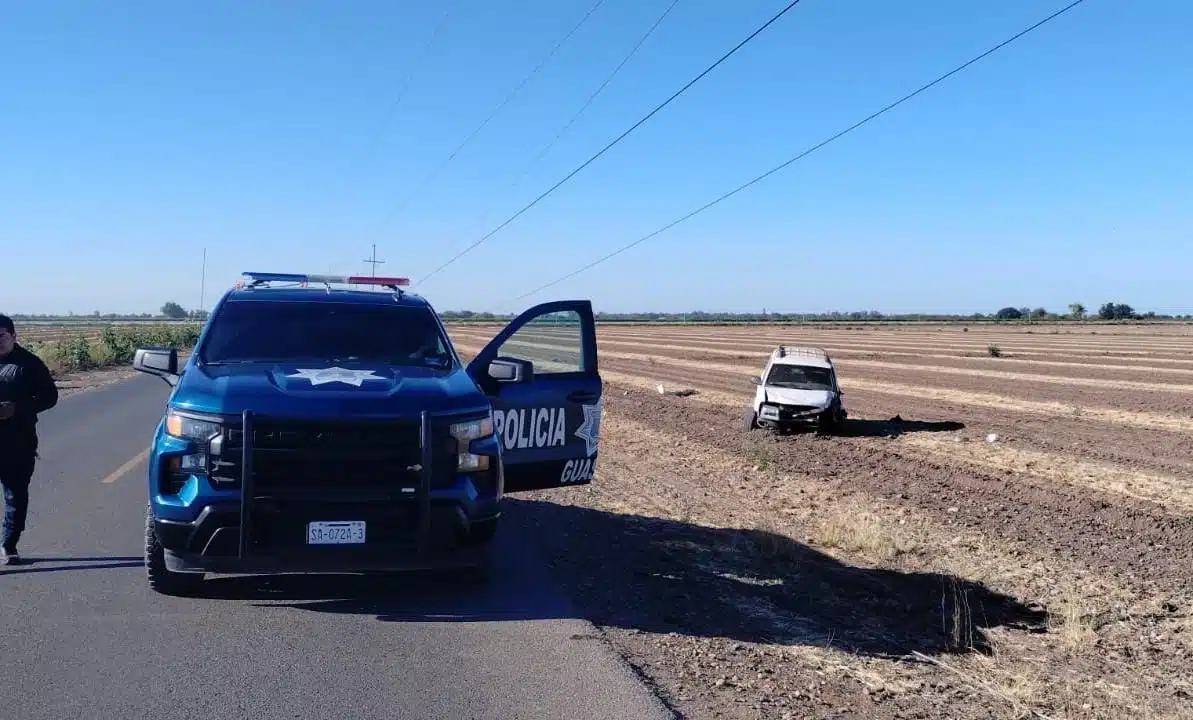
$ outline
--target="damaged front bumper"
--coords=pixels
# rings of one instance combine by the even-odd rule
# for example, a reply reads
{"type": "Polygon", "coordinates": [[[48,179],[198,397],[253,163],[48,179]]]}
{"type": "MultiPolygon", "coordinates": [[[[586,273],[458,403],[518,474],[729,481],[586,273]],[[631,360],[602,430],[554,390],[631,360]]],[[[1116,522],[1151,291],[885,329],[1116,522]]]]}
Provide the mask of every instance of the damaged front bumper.
{"type": "Polygon", "coordinates": [[[812,424],[820,422],[822,417],[833,412],[835,403],[831,402],[822,406],[787,405],[775,403],[763,403],[758,410],[757,419],[760,424],[780,426],[793,425],[812,424]]]}

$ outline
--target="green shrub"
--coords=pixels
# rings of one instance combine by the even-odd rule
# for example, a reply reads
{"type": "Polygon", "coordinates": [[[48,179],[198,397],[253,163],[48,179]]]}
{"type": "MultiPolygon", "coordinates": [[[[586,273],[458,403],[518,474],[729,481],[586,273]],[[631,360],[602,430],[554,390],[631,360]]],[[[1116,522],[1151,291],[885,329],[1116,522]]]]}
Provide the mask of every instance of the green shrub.
{"type": "Polygon", "coordinates": [[[94,367],[95,363],[90,341],[83,337],[76,337],[58,344],[58,351],[59,357],[66,368],[70,370],[82,370],[94,367]]]}
{"type": "Polygon", "coordinates": [[[55,375],[100,367],[130,363],[139,347],[170,347],[182,350],[193,348],[199,338],[200,328],[198,324],[163,324],[159,325],[148,325],[106,326],[101,330],[98,338],[88,338],[80,335],[66,340],[34,343],[28,348],[40,357],[55,375]]]}
{"type": "Polygon", "coordinates": [[[112,364],[131,362],[135,353],[136,345],[129,334],[118,331],[111,326],[106,326],[101,333],[101,346],[106,349],[109,361],[112,364]]]}
{"type": "Polygon", "coordinates": [[[96,366],[90,342],[86,338],[80,336],[57,342],[48,342],[39,346],[36,351],[39,356],[54,373],[61,373],[89,369],[96,366]]]}

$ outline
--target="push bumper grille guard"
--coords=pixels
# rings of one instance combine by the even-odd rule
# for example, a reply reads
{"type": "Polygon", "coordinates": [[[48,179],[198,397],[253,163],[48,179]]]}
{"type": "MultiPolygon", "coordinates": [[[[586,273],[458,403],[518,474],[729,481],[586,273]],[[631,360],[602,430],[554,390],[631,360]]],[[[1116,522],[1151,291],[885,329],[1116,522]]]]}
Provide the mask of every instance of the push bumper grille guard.
{"type": "MultiPolygon", "coordinates": [[[[250,558],[252,548],[251,523],[253,512],[254,485],[253,456],[253,422],[258,417],[267,417],[245,409],[242,413],[241,484],[238,559],[243,560],[250,558]]],[[[433,447],[432,427],[428,411],[421,411],[420,416],[420,461],[419,482],[416,495],[419,511],[417,538],[417,551],[420,556],[426,555],[430,533],[433,447]]]]}

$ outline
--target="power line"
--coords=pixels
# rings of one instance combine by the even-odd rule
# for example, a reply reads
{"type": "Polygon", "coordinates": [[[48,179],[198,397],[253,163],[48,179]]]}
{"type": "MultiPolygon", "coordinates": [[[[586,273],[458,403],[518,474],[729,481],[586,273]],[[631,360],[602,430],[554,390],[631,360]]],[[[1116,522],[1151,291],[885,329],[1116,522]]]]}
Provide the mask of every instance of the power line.
{"type": "Polygon", "coordinates": [[[387,111],[380,126],[370,142],[365,156],[366,160],[371,156],[377,144],[394,117],[412,82],[417,69],[421,68],[423,62],[446,25],[452,13],[452,8],[450,5],[441,16],[428,39],[424,44],[417,56],[414,64],[387,111]]]}
{"type": "Polygon", "coordinates": [[[754,185],[873,120],[927,90],[1076,7],[1086,0],[1077,0],[995,46],[848,127],[807,149],[779,165],[673,221],[564,276],[505,302],[514,302],[535,294],[582,273],[698,215],[725,200],[754,185]]]}
{"type": "Polygon", "coordinates": [[[417,71],[421,68],[427,56],[444,29],[452,14],[452,7],[448,6],[433,29],[430,35],[416,56],[410,70],[395,97],[383,116],[380,124],[372,135],[360,160],[356,165],[363,167],[375,153],[377,147],[396,114],[412,83],[417,71]]]}
{"type": "MultiPolygon", "coordinates": [[[[550,151],[587,110],[596,99],[616,77],[624,66],[634,57],[643,45],[654,33],[679,2],[681,0],[671,0],[667,7],[598,87],[557,133],[539,152],[523,170],[516,176],[509,189],[515,189],[530,172],[550,151]]],[[[490,206],[478,222],[479,224],[488,218],[494,206],[490,206]]]]}
{"type": "Polygon", "coordinates": [[[566,43],[587,21],[592,15],[606,0],[596,0],[583,17],[521,81],[457,147],[430,173],[419,182],[411,193],[382,221],[387,222],[398,215],[409,203],[417,195],[457,156],[462,149],[478,135],[523,88],[532,78],[536,76],[566,43]]]}
{"type": "Polygon", "coordinates": [[[796,6],[802,0],[793,0],[791,2],[743,40],[694,78],[590,158],[509,218],[475,242],[437,268],[418,282],[424,282],[459,259],[507,226],[524,213],[533,207],[617,144],[721,64],[796,6]]]}

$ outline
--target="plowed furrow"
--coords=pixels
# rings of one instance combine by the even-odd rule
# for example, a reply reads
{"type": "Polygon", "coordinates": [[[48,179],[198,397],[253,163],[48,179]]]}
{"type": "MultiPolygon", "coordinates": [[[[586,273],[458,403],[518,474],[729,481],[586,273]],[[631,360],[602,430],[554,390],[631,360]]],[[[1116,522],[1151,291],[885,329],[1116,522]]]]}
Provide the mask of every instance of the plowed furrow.
{"type": "MultiPolygon", "coordinates": [[[[911,411],[906,407],[878,409],[865,404],[860,408],[852,406],[851,412],[858,428],[845,433],[872,440],[897,434],[900,439],[889,446],[891,452],[930,456],[935,463],[976,465],[1004,474],[1027,473],[1025,479],[1037,477],[1050,482],[1062,481],[1079,489],[1094,489],[1107,493],[1101,501],[1120,502],[1116,493],[1155,503],[1162,510],[1185,518],[1193,508],[1193,484],[1186,479],[1193,476],[1193,457],[1158,464],[1146,448],[1126,443],[1121,447],[1129,456],[1106,452],[1097,460],[1087,455],[1089,436],[1076,435],[1076,441],[1056,442],[1059,433],[1055,422],[1040,420],[1034,428],[1044,434],[1037,435],[1023,421],[977,422],[944,408],[911,411]],[[952,433],[947,440],[933,442],[934,434],[959,422],[967,427],[963,433],[952,433]],[[991,445],[983,441],[990,432],[999,436],[998,442],[991,445]],[[906,421],[898,425],[883,421],[898,415],[906,421]],[[1033,442],[1036,437],[1046,438],[1048,442],[1033,442]],[[965,442],[957,443],[952,435],[960,436],[965,442]]],[[[607,375],[614,385],[630,386],[649,392],[661,381],[668,387],[691,387],[701,391],[689,401],[713,404],[739,415],[749,407],[717,377],[694,378],[689,374],[671,376],[665,371],[647,377],[612,367],[607,375]]],[[[1155,443],[1155,439],[1138,433],[1141,440],[1155,443]]],[[[1162,445],[1151,448],[1156,452],[1164,449],[1162,445]]]]}
{"type": "MultiPolygon", "coordinates": [[[[997,396],[981,395],[982,404],[969,403],[946,394],[943,398],[929,394],[877,392],[861,389],[848,393],[845,405],[858,417],[885,419],[898,415],[911,420],[962,422],[978,437],[991,433],[1043,452],[1056,452],[1164,475],[1193,478],[1193,445],[1181,427],[1168,430],[1138,422],[1125,425],[1111,422],[1131,414],[1118,411],[1109,412],[1109,417],[1098,417],[1077,407],[1028,406],[997,396]]],[[[601,368],[637,378],[642,387],[652,387],[663,381],[673,388],[688,386],[723,396],[725,404],[748,409],[754,388],[747,383],[745,373],[674,366],[660,359],[654,363],[628,362],[604,357],[601,368]]]]}
{"type": "MultiPolygon", "coordinates": [[[[1000,358],[963,358],[936,354],[873,352],[827,348],[841,368],[886,368],[924,372],[1069,384],[1087,387],[1153,392],[1193,393],[1193,369],[1127,365],[1114,365],[1000,358]]],[[[658,341],[652,342],[603,339],[600,343],[601,353],[657,354],[684,359],[717,362],[747,361],[755,363],[760,372],[773,346],[746,344],[733,348],[716,348],[701,344],[686,344],[658,341]]],[[[466,335],[459,337],[462,342],[480,345],[484,339],[466,335]]],[[[544,337],[537,345],[567,347],[544,337]]]]}
{"type": "MultiPolygon", "coordinates": [[[[843,371],[840,382],[847,395],[857,390],[986,407],[1017,412],[1040,414],[1056,417],[1079,416],[1087,420],[1134,427],[1161,429],[1172,432],[1193,433],[1193,419],[1186,404],[1172,396],[1157,394],[1149,398],[1137,398],[1126,392],[1087,390],[1078,385],[1065,393],[1049,387],[1056,379],[1033,389],[1024,380],[1013,383],[985,382],[967,375],[948,378],[950,382],[917,374],[886,373],[880,376],[845,375],[843,371]]],[[[625,361],[648,367],[652,364],[665,364],[698,372],[714,371],[746,378],[759,371],[758,363],[688,360],[668,356],[605,351],[601,353],[602,362],[625,361]]],[[[544,350],[549,346],[538,346],[544,350]]]]}
{"type": "MultiPolygon", "coordinates": [[[[856,359],[871,359],[911,366],[930,362],[935,367],[998,371],[1100,380],[1157,383],[1193,384],[1193,367],[1157,367],[1135,363],[1113,364],[1005,357],[964,357],[923,351],[919,352],[860,349],[841,346],[825,346],[827,351],[842,362],[852,362],[856,359]]],[[[746,342],[730,347],[712,347],[709,343],[697,341],[674,342],[669,338],[660,338],[653,341],[603,337],[599,342],[600,348],[624,352],[662,352],[682,358],[713,357],[751,358],[763,363],[775,346],[756,342],[746,342]]],[[[465,335],[461,338],[470,343],[482,344],[483,338],[465,335]]]]}
{"type": "Polygon", "coordinates": [[[1041,353],[1074,355],[1090,357],[1105,356],[1120,356],[1125,359],[1145,359],[1152,356],[1188,362],[1193,361],[1193,342],[1176,345],[1147,347],[1134,344],[1086,344],[1028,342],[1012,339],[989,338],[980,340],[943,337],[934,337],[919,339],[893,338],[858,338],[836,333],[828,334],[787,333],[771,334],[753,332],[736,334],[682,334],[670,332],[666,329],[632,333],[606,329],[597,333],[599,339],[656,340],[673,340],[677,342],[707,342],[712,344],[732,346],[744,342],[762,342],[773,346],[777,344],[827,346],[914,351],[931,348],[953,354],[986,354],[989,345],[998,345],[1005,354],[1028,353],[1041,353]]]}
{"type": "MultiPolygon", "coordinates": [[[[1060,480],[1081,492],[1083,488],[1098,490],[1104,494],[1097,501],[1103,504],[1118,503],[1129,497],[1159,505],[1141,505],[1153,513],[1164,514],[1168,512],[1185,514],[1193,502],[1188,490],[1173,476],[1163,471],[1144,472],[1138,469],[1120,474],[1103,464],[1075,462],[1068,472],[1062,472],[1063,463],[1040,463],[1039,456],[1051,457],[1049,447],[1025,447],[1025,454],[1015,455],[1004,453],[1001,458],[992,453],[953,453],[952,457],[940,448],[912,441],[909,448],[891,448],[890,452],[926,455],[935,464],[970,465],[1014,476],[1017,465],[1031,463],[1041,467],[1036,476],[1054,483],[1060,480]]],[[[649,390],[660,382],[670,387],[697,387],[701,392],[700,398],[692,398],[692,402],[711,403],[730,417],[729,429],[748,407],[749,393],[738,396],[723,376],[715,373],[698,373],[688,370],[680,371],[662,364],[649,367],[644,373],[642,366],[606,362],[606,377],[616,384],[630,380],[633,386],[649,390]]],[[[911,422],[935,419],[921,415],[910,415],[905,408],[902,413],[911,422]]],[[[1017,443],[1023,430],[1008,426],[1017,443]]],[[[864,446],[874,441],[874,436],[861,440],[864,446]]],[[[1188,473],[1188,466],[1178,466],[1177,470],[1188,473]]],[[[981,433],[988,432],[983,426],[981,433]]]]}
{"type": "MultiPolygon", "coordinates": [[[[989,473],[931,458],[903,457],[870,438],[820,438],[810,435],[779,438],[766,446],[767,460],[782,467],[830,478],[840,478],[847,486],[876,497],[897,497],[929,513],[938,523],[956,523],[1001,538],[1030,544],[1057,556],[1080,558],[1098,567],[1110,567],[1156,583],[1179,586],[1193,558],[1193,527],[1185,518],[1168,515],[1150,505],[1121,498],[1065,486],[1048,488],[1026,485],[1007,473],[989,473]]],[[[685,427],[687,438],[719,449],[749,456],[758,452],[751,436],[735,430],[741,414],[711,404],[635,391],[628,395],[611,394],[611,406],[638,422],[652,424],[664,419],[667,424],[685,427]]]]}
{"type": "Polygon", "coordinates": [[[1115,617],[1144,617],[1163,601],[1126,590],[1111,574],[1073,558],[1049,556],[1037,544],[988,535],[953,521],[929,520],[901,499],[860,493],[846,479],[756,462],[770,441],[756,437],[736,452],[708,446],[691,433],[700,429],[679,418],[665,427],[633,419],[665,409],[613,394],[608,403],[598,482],[582,489],[536,494],[529,505],[512,509],[537,524],[544,549],[584,609],[688,717],[831,717],[864,706],[868,717],[1020,717],[1027,708],[1050,712],[1076,691],[1097,717],[1116,712],[1173,713],[1171,689],[1183,683],[1182,667],[1149,655],[1124,668],[1113,657],[1134,652],[1140,626],[1119,622],[1101,626],[1096,636],[1100,655],[1072,652],[1074,631],[1058,622],[1075,611],[1115,617]],[[912,650],[947,659],[950,666],[1010,694],[1011,699],[972,693],[972,685],[939,668],[887,659],[912,650]],[[1038,600],[1055,619],[1043,635],[1023,631],[1038,600]],[[955,653],[957,636],[965,643],[997,646],[996,659],[955,653]],[[966,599],[957,614],[950,611],[962,587],[966,599]],[[1039,678],[1039,685],[1022,685],[1025,675],[1039,678]],[[881,705],[871,697],[875,688],[883,688],[881,705]]]}

